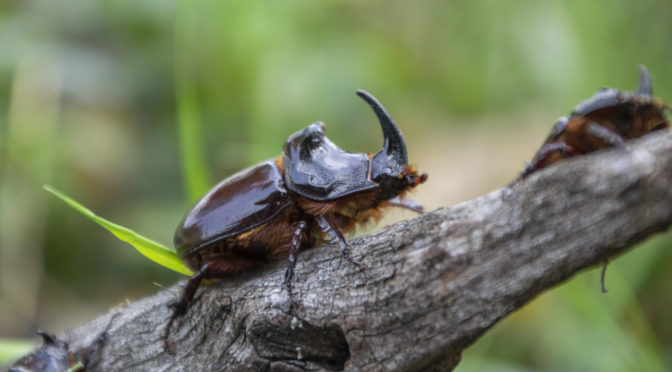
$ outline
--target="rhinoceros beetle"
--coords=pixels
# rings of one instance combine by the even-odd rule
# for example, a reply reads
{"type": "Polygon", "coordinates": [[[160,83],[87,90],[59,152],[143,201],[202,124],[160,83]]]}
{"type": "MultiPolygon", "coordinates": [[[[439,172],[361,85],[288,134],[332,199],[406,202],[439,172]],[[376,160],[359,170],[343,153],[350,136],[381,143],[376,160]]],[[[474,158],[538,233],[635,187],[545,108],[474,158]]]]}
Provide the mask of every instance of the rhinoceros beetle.
{"type": "Polygon", "coordinates": [[[636,92],[624,92],[610,88],[604,88],[600,90],[592,97],[579,104],[573,111],[569,117],[561,117],[556,123],[542,146],[515,182],[525,178],[534,172],[550,165],[564,158],[585,154],[600,149],[621,144],[626,140],[639,137],[652,131],[668,128],[669,124],[665,116],[666,106],[659,100],[653,97],[651,78],[649,73],[645,66],[639,65],[640,85],[636,92]]]}
{"type": "Polygon", "coordinates": [[[343,150],[326,137],[323,123],[317,122],[290,136],[286,142],[281,156],[259,163],[224,180],[208,192],[185,217],[175,232],[174,243],[177,253],[195,274],[188,281],[179,300],[171,304],[173,313],[166,328],[166,347],[171,323],[188,307],[203,279],[233,277],[273,259],[289,258],[284,282],[293,304],[298,304],[293,294],[292,280],[298,253],[323,241],[338,241],[344,258],[363,269],[361,264],[350,257],[344,233],[351,232],[359,225],[379,218],[384,207],[395,206],[422,212],[422,206],[402,198],[409,190],[426,181],[427,173],[419,174],[415,167],[408,165],[406,144],[400,130],[380,103],[371,94],[359,89],[356,94],[369,104],[377,116],[383,131],[384,147],[374,155],[370,153],[351,153],[343,150]]]}

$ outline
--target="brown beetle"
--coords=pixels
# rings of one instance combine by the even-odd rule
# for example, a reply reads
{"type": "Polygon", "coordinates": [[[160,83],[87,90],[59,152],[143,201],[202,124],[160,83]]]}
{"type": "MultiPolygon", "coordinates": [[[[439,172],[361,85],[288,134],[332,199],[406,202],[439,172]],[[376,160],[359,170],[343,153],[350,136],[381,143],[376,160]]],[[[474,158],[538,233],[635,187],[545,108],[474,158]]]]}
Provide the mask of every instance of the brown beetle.
{"type": "Polygon", "coordinates": [[[342,150],[325,136],[323,123],[315,123],[289,137],[282,155],[242,171],[226,179],[209,191],[187,215],[176,231],[174,241],[177,253],[195,273],[188,282],[180,299],[171,305],[174,311],[165,330],[166,344],[172,322],[188,307],[203,279],[235,277],[270,260],[288,258],[289,264],[284,278],[291,301],[297,305],[292,289],[292,280],[298,253],[322,242],[339,242],[344,258],[363,269],[361,264],[350,257],[344,234],[369,221],[379,219],[384,208],[391,206],[404,207],[421,213],[421,206],[409,200],[402,199],[407,192],[427,179],[427,173],[419,174],[414,166],[408,165],[406,146],[400,130],[380,103],[367,92],[358,89],[357,94],[371,106],[378,118],[384,135],[384,146],[377,154],[352,153],[342,150]]]}
{"type": "Polygon", "coordinates": [[[635,92],[624,92],[610,88],[601,89],[592,97],[578,105],[571,114],[569,118],[563,117],[557,121],[546,140],[533,159],[527,166],[514,183],[525,178],[534,172],[550,165],[562,159],[583,154],[600,149],[621,144],[626,140],[640,137],[652,131],[668,128],[669,124],[665,115],[666,105],[652,96],[652,89],[650,73],[644,66],[640,65],[640,88],[635,92]]]}

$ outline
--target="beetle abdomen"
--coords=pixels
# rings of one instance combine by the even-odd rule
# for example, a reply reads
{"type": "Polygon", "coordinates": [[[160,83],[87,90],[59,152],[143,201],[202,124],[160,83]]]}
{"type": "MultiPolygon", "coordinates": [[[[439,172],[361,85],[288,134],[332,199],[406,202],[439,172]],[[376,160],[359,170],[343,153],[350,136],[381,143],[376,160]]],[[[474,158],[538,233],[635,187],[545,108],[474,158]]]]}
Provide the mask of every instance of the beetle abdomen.
{"type": "Polygon", "coordinates": [[[203,247],[209,246],[214,242],[241,234],[258,226],[272,219],[289,205],[292,200],[285,187],[281,170],[272,159],[242,171],[226,179],[209,191],[185,218],[176,231],[174,239],[174,243],[178,255],[183,257],[203,247]]]}

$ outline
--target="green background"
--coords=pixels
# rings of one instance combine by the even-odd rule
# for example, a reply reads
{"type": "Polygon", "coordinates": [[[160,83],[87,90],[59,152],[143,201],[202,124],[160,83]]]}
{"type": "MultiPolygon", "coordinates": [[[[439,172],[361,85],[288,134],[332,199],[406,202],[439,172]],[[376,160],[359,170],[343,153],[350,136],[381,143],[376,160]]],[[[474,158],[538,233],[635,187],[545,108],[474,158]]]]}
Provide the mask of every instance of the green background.
{"type": "MultiPolygon", "coordinates": [[[[557,117],[565,114],[603,85],[630,90],[637,86],[636,64],[644,64],[652,71],[655,95],[672,102],[672,4],[668,1],[566,1],[553,3],[532,1],[234,1],[8,0],[0,4],[0,338],[31,338],[37,328],[59,333],[125,301],[138,299],[178,280],[179,276],[149,261],[41,189],[43,184],[52,184],[102,216],[166,244],[193,200],[218,180],[238,170],[278,154],[287,136],[314,121],[325,121],[330,139],[352,152],[375,152],[383,141],[371,110],[353,94],[363,87],[381,100],[406,135],[410,160],[431,176],[427,184],[420,186],[412,198],[432,209],[472,198],[509,183],[533,155],[557,117]]],[[[670,234],[662,234],[613,262],[607,273],[608,295],[600,294],[599,270],[591,270],[537,299],[502,322],[466,352],[457,371],[643,371],[672,369],[672,313],[670,234]]],[[[403,211],[392,211],[378,227],[413,215],[403,211]]]]}

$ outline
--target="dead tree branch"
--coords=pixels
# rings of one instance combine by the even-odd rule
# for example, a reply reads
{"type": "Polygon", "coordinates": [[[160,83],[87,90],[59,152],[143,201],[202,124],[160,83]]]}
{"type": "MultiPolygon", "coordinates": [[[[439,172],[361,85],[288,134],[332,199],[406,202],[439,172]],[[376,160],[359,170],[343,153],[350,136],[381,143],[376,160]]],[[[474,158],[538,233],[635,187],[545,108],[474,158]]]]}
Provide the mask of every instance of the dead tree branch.
{"type": "Polygon", "coordinates": [[[604,262],[672,224],[672,134],[656,133],[621,147],[570,160],[539,172],[510,189],[500,190],[449,208],[442,208],[351,241],[353,256],[369,268],[362,272],[342,258],[337,246],[320,247],[301,253],[297,267],[296,293],[304,308],[290,311],[290,301],[282,286],[286,263],[277,262],[237,280],[225,281],[200,291],[193,306],[174,325],[175,356],[163,352],[163,330],[171,313],[166,305],[177,297],[181,284],[115,310],[71,332],[73,348],[84,347],[105,327],[112,313],[122,314],[112,324],[108,343],[93,356],[90,370],[110,371],[115,370],[319,370],[448,370],[458,364],[461,352],[504,316],[581,270],[604,262]]]}

